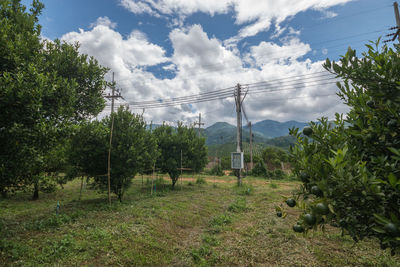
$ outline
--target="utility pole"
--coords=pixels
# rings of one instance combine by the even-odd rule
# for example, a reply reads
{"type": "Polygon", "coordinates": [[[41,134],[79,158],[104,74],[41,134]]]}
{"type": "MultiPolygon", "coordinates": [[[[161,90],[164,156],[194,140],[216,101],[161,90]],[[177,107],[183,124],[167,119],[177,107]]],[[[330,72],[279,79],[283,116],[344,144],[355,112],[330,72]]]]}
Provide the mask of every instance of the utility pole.
{"type": "Polygon", "coordinates": [[[251,122],[249,122],[250,138],[250,170],[254,169],[253,168],[253,158],[252,143],[252,126],[251,122]]]}
{"type": "Polygon", "coordinates": [[[395,2],[393,3],[395,16],[396,20],[397,32],[398,41],[400,42],[400,36],[399,32],[400,28],[400,18],[398,4],[399,3],[395,2]]]}
{"type": "Polygon", "coordinates": [[[200,138],[201,136],[201,132],[200,134],[201,126],[202,125],[204,125],[204,123],[201,123],[201,113],[199,113],[199,122],[194,122],[194,125],[198,125],[198,134],[200,138]]]}
{"type": "MultiPolygon", "coordinates": [[[[241,130],[242,126],[241,113],[242,107],[242,103],[245,97],[245,95],[242,100],[241,93],[241,85],[237,84],[236,90],[234,96],[235,94],[235,99],[237,118],[237,147],[236,151],[240,153],[242,152],[242,132],[241,130]]],[[[240,187],[242,183],[241,178],[241,169],[237,169],[237,175],[238,180],[237,182],[240,187]]]]}
{"type": "Polygon", "coordinates": [[[180,152],[181,152],[180,165],[182,166],[180,167],[181,171],[181,176],[180,174],[181,182],[181,190],[182,188],[182,179],[183,179],[182,175],[183,171],[182,158],[182,148],[180,152]]]}
{"type": "Polygon", "coordinates": [[[386,35],[386,37],[390,37],[390,39],[382,41],[385,43],[392,42],[397,38],[400,44],[400,18],[398,4],[399,3],[395,2],[393,4],[395,16],[396,22],[396,26],[394,27],[389,28],[389,30],[395,30],[397,31],[386,35]]]}
{"type": "Polygon", "coordinates": [[[117,98],[121,98],[121,95],[118,91],[118,94],[115,94],[114,74],[114,72],[113,71],[112,78],[112,93],[110,96],[110,94],[104,97],[111,99],[111,127],[109,144],[108,159],[108,169],[107,173],[108,183],[108,198],[110,206],[111,204],[111,195],[110,188],[111,180],[110,176],[111,162],[111,155],[112,139],[114,123],[114,99],[117,98]]]}

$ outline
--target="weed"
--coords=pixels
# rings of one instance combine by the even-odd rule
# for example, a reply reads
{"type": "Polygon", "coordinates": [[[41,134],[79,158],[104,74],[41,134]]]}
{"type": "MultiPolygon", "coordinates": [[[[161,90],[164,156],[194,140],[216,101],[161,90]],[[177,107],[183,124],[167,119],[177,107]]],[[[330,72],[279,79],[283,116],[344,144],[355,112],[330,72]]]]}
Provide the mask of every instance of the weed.
{"type": "Polygon", "coordinates": [[[246,199],[244,198],[237,198],[235,202],[229,205],[228,210],[228,211],[236,213],[237,213],[248,210],[247,209],[246,204],[246,199]]]}
{"type": "Polygon", "coordinates": [[[43,253],[40,258],[40,262],[49,262],[49,260],[56,260],[56,261],[67,256],[72,253],[75,247],[75,243],[73,237],[70,235],[66,235],[60,240],[55,241],[51,242],[48,242],[48,244],[44,249],[43,253]]]}
{"type": "Polygon", "coordinates": [[[202,184],[206,184],[207,183],[205,179],[201,177],[198,177],[196,180],[196,184],[201,185],[202,184]]]}
{"type": "Polygon", "coordinates": [[[41,231],[50,229],[58,227],[64,224],[70,223],[73,219],[67,215],[65,214],[64,214],[57,215],[51,215],[47,218],[41,219],[34,221],[29,221],[24,224],[24,228],[28,230],[37,230],[41,231]]]}
{"type": "Polygon", "coordinates": [[[278,185],[274,183],[270,183],[269,186],[274,189],[278,188],[279,186],[278,185]]]}
{"type": "Polygon", "coordinates": [[[202,242],[210,246],[218,246],[220,243],[215,235],[211,235],[207,234],[202,236],[202,242]]]}
{"type": "Polygon", "coordinates": [[[252,185],[245,184],[247,185],[237,186],[236,187],[235,185],[234,190],[236,193],[236,194],[241,195],[252,195],[254,191],[254,189],[252,185]]]}
{"type": "Polygon", "coordinates": [[[225,213],[225,214],[218,215],[213,217],[210,222],[210,226],[212,227],[217,226],[223,226],[232,222],[232,217],[228,214],[225,213]]]}

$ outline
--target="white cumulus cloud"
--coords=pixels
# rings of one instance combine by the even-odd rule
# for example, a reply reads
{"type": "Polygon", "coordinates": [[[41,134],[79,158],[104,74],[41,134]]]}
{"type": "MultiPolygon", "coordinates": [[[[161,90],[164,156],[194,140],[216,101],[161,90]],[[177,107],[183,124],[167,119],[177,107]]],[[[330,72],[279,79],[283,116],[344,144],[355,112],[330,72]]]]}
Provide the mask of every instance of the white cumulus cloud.
{"type": "MultiPolygon", "coordinates": [[[[354,0],[261,0],[188,0],[120,0],[121,5],[136,14],[147,13],[151,15],[160,16],[176,15],[172,20],[176,20],[176,17],[184,18],[197,12],[203,12],[211,15],[218,14],[225,14],[229,12],[233,12],[237,25],[244,25],[239,32],[237,36],[232,37],[227,43],[234,43],[246,37],[254,36],[260,32],[268,30],[273,22],[278,25],[288,19],[299,13],[310,9],[320,11],[328,18],[335,16],[335,13],[326,10],[329,8],[337,5],[341,5],[354,0]]],[[[181,26],[181,18],[171,24],[176,26],[178,21],[181,26]]]]}
{"type": "MultiPolygon", "coordinates": [[[[294,35],[286,39],[282,45],[266,42],[250,47],[248,53],[242,56],[235,50],[229,49],[222,40],[209,36],[199,24],[182,29],[173,29],[168,36],[173,50],[171,57],[166,57],[164,48],[151,42],[143,32],[135,30],[125,38],[118,32],[106,25],[97,25],[92,30],[67,33],[61,39],[68,42],[80,42],[80,51],[95,57],[101,64],[110,68],[115,74],[115,79],[126,101],[132,105],[138,102],[159,99],[166,99],[197,94],[233,87],[238,83],[245,84],[282,79],[281,82],[265,83],[265,88],[282,86],[282,90],[270,92],[249,93],[244,102],[248,118],[254,122],[266,119],[273,119],[283,121],[294,119],[304,121],[311,120],[324,115],[332,116],[334,111],[343,111],[347,109],[336,96],[316,97],[320,95],[330,95],[336,92],[335,84],[315,86],[315,79],[289,78],[295,76],[303,77],[322,70],[322,62],[313,62],[302,57],[311,50],[308,44],[302,42],[294,35]],[[151,65],[175,74],[173,78],[160,78],[147,70],[151,65]],[[287,81],[296,82],[297,86],[287,86],[287,81]],[[273,60],[272,53],[275,57],[283,57],[283,60],[273,60]]],[[[144,110],[145,120],[157,123],[167,122],[174,123],[179,120],[188,123],[196,121],[200,112],[207,125],[220,121],[235,123],[233,96],[225,99],[157,109],[144,110]]],[[[144,111],[136,108],[135,112],[141,113],[144,111]]],[[[104,114],[110,111],[106,109],[104,114]]]]}
{"type": "Polygon", "coordinates": [[[105,26],[110,28],[115,29],[117,25],[117,23],[113,22],[106,16],[102,17],[99,17],[96,21],[96,22],[90,24],[90,28],[93,28],[100,25],[105,26]]]}

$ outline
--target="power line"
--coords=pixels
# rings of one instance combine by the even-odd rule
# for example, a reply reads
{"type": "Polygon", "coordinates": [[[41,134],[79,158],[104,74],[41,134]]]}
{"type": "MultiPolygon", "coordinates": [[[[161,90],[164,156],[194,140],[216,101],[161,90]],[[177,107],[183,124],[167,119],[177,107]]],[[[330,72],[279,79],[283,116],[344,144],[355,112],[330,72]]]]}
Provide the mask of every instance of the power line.
{"type": "MultiPolygon", "coordinates": [[[[233,93],[223,94],[209,97],[205,97],[199,98],[188,99],[184,101],[174,102],[165,103],[148,105],[133,106],[132,109],[140,109],[144,108],[148,109],[174,106],[186,104],[191,104],[223,99],[228,98],[233,96],[233,93]]],[[[304,88],[304,82],[298,82],[293,83],[283,84],[272,86],[265,86],[256,90],[257,86],[252,92],[251,87],[248,90],[249,94],[272,92],[279,91],[292,90],[296,90],[300,88],[304,88]],[[300,85],[302,86],[295,86],[300,85]]],[[[320,79],[313,81],[309,81],[306,87],[323,85],[336,83],[337,82],[321,83],[319,82],[324,81],[336,79],[338,78],[334,77],[329,77],[327,78],[320,79]]]]}
{"type": "Polygon", "coordinates": [[[320,23],[310,25],[303,27],[303,29],[307,29],[312,28],[325,24],[327,24],[348,18],[348,17],[352,17],[357,16],[363,14],[371,13],[390,7],[392,7],[392,5],[387,5],[383,6],[371,9],[367,9],[362,11],[356,12],[346,15],[338,17],[332,18],[331,20],[322,22],[320,23]]]}
{"type": "MultiPolygon", "coordinates": [[[[150,107],[155,105],[160,106],[167,105],[173,103],[184,103],[189,101],[198,100],[203,100],[209,98],[217,98],[232,95],[232,91],[235,87],[229,87],[224,89],[206,92],[194,95],[165,99],[159,99],[146,101],[134,102],[129,102],[130,105],[140,107],[150,107]]],[[[267,85],[271,86],[275,84],[282,86],[282,83],[291,83],[300,81],[298,80],[292,80],[295,78],[302,78],[302,80],[305,80],[319,78],[330,76],[335,76],[325,71],[320,71],[318,72],[310,73],[282,78],[272,80],[268,81],[260,81],[262,82],[243,84],[246,86],[252,86],[254,89],[258,86],[263,86],[267,85]],[[291,81],[285,81],[289,79],[291,81]]]]}

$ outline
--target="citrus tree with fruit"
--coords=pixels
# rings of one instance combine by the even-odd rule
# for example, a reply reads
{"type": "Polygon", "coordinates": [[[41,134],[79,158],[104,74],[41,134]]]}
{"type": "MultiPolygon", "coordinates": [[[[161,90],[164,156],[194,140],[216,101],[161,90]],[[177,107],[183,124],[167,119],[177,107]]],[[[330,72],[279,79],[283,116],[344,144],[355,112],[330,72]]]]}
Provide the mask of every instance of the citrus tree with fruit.
{"type": "Polygon", "coordinates": [[[337,114],[335,121],[329,121],[325,117],[316,122],[312,122],[301,132],[297,129],[291,129],[290,134],[296,137],[298,142],[290,151],[295,173],[302,182],[299,191],[286,201],[289,207],[296,206],[303,210],[297,224],[293,226],[294,231],[303,232],[330,224],[339,227],[356,241],[369,237],[378,238],[382,249],[390,247],[393,253],[399,251],[400,243],[400,82],[400,66],[399,47],[380,46],[379,41],[367,45],[368,51],[357,57],[355,50],[349,49],[339,62],[331,62],[328,58],[324,65],[325,69],[341,78],[343,82],[337,84],[339,91],[338,95],[349,108],[349,112],[344,116],[337,114]]]}

